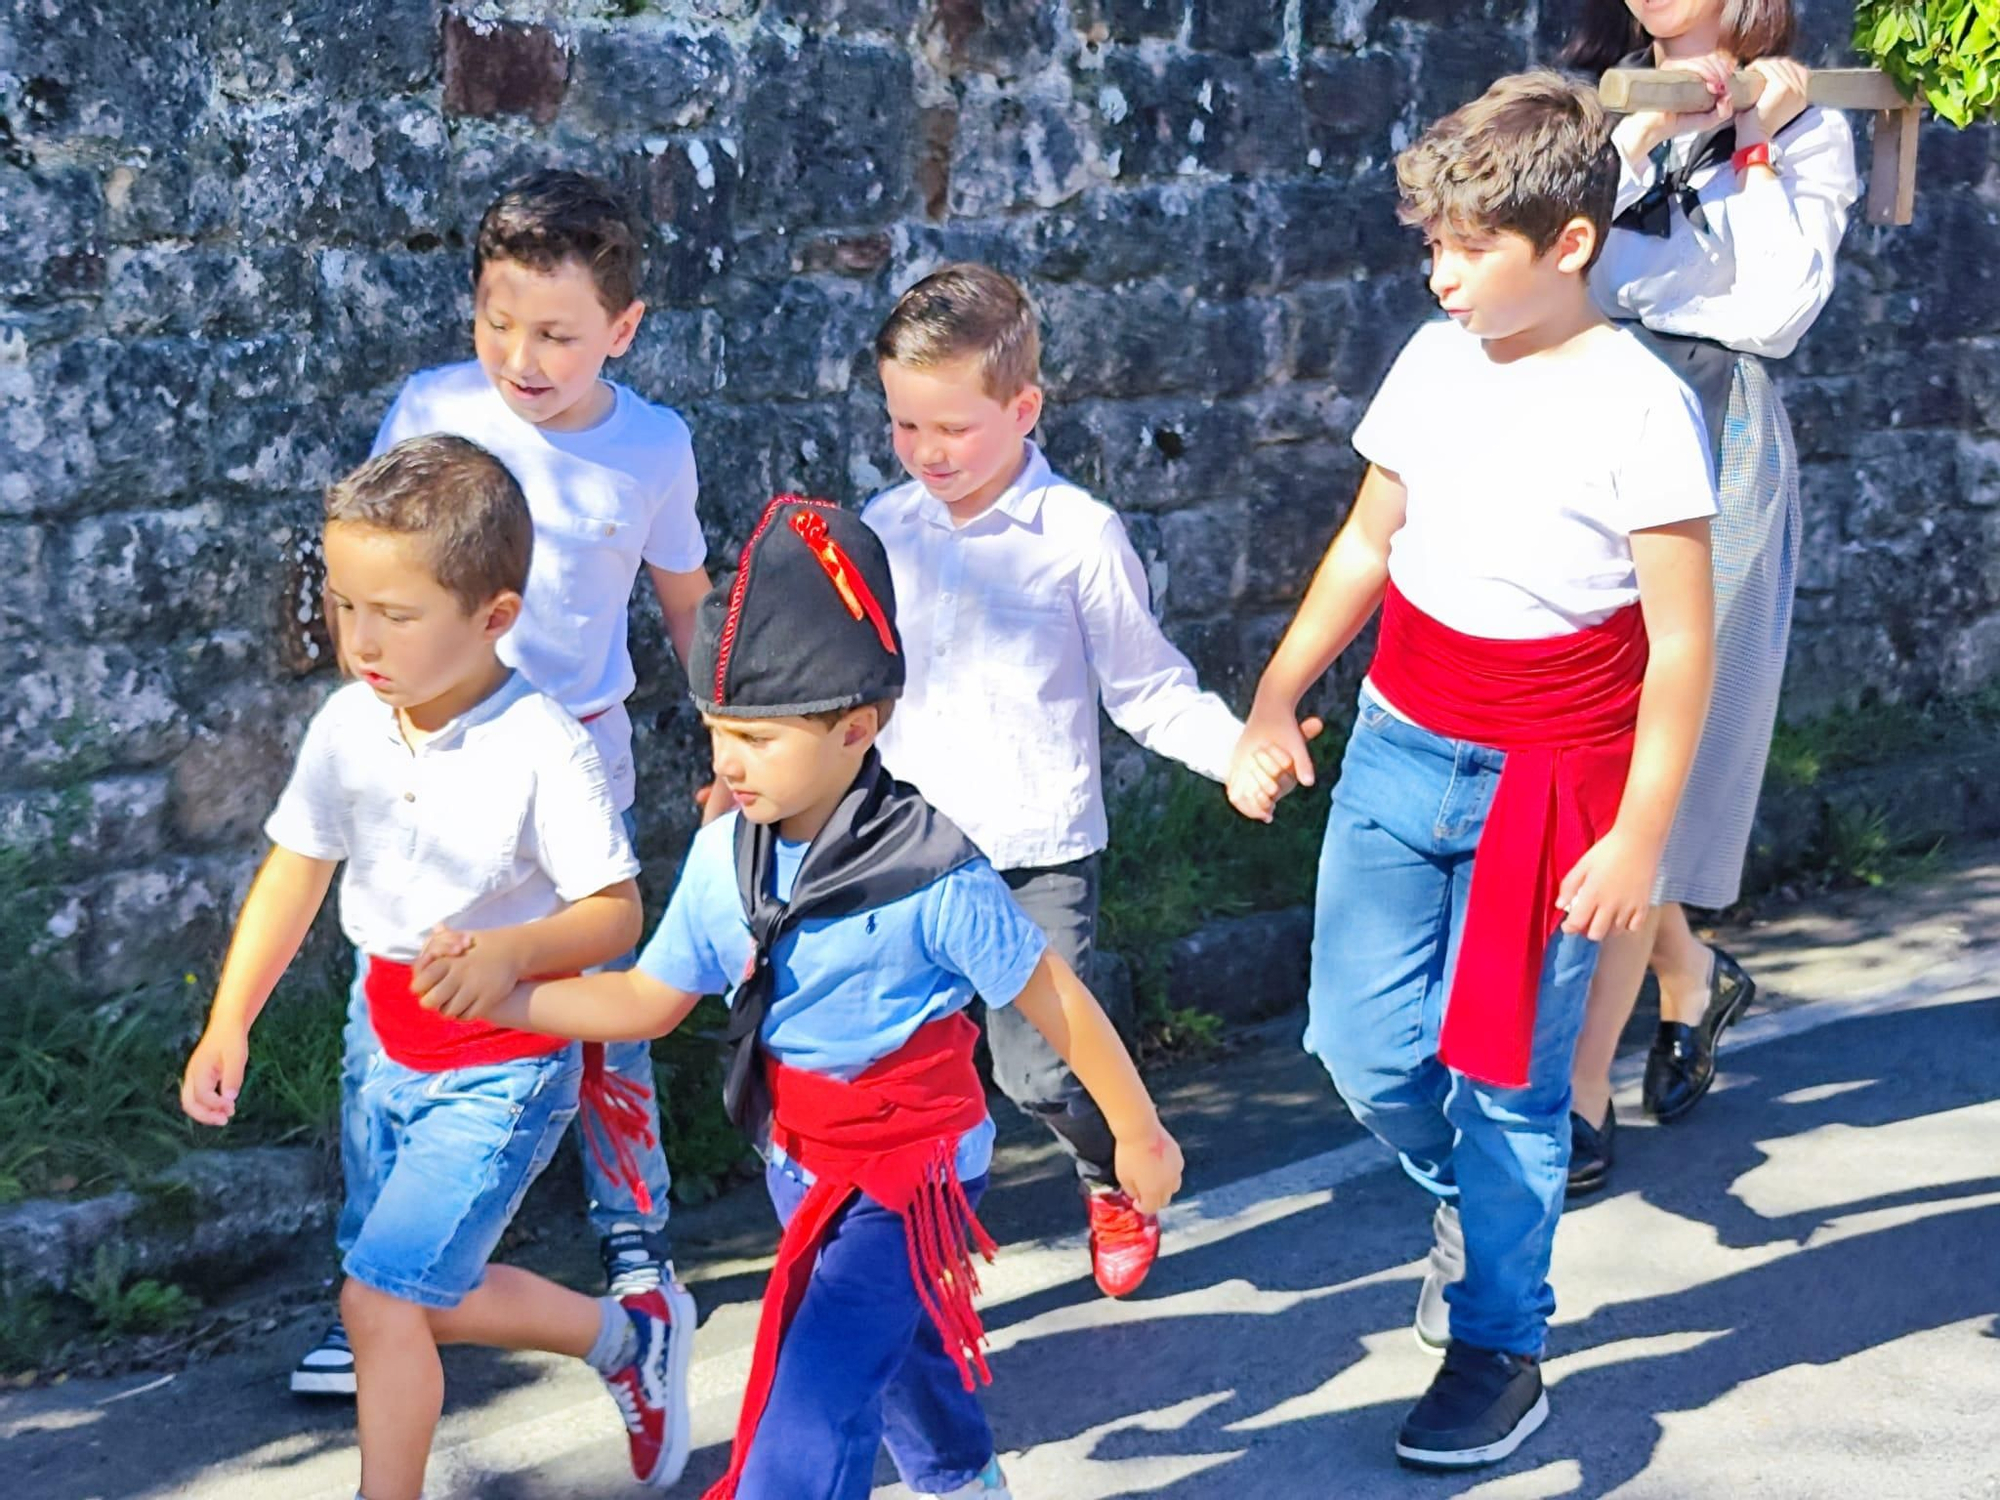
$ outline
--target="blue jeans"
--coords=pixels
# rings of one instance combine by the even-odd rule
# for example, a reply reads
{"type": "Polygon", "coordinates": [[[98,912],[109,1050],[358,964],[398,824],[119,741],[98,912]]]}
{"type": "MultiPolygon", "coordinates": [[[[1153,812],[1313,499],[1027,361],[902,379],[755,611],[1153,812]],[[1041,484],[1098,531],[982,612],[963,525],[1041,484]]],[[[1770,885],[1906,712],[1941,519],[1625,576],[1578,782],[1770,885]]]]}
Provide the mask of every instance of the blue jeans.
{"type": "Polygon", "coordinates": [[[451,1308],[480,1285],[487,1263],[528,1188],[548,1163],[577,1107],[582,1068],[578,1045],[542,1057],[428,1073],[409,1069],[378,1052],[371,1058],[355,1101],[360,1143],[368,1155],[363,1196],[348,1201],[359,1221],[342,1262],[346,1275],[376,1290],[423,1307],[451,1308]]]}
{"type": "MultiPolygon", "coordinates": [[[[639,1041],[605,1044],[606,1071],[641,1086],[655,1146],[636,1149],[637,1164],[651,1199],[651,1212],[641,1214],[629,1187],[602,1172],[578,1129],[578,1146],[581,1156],[589,1222],[600,1239],[621,1223],[637,1224],[650,1231],[663,1232],[669,1217],[670,1174],[663,1151],[650,1043],[639,1041]]],[[[363,981],[365,956],[358,951],[343,1039],[341,1153],[345,1198],[336,1226],[336,1246],[345,1254],[359,1230],[360,1216],[353,1204],[367,1193],[369,1166],[357,1108],[358,1086],[379,1046],[369,1023],[363,981]]],[[[636,962],[636,950],[602,967],[611,970],[630,969],[636,962]]],[[[636,837],[636,818],[629,808],[623,815],[628,838],[636,837]]]]}
{"type": "Polygon", "coordinates": [[[1446,1291],[1453,1337],[1483,1347],[1539,1356],[1555,1301],[1547,1276],[1569,1161],[1570,1066],[1598,951],[1587,938],[1558,934],[1549,946],[1539,994],[1529,1082],[1520,1089],[1495,1088],[1447,1068],[1437,1059],[1438,1041],[1478,841],[1505,756],[1487,747],[1443,738],[1394,717],[1365,689],[1332,801],[1318,874],[1306,1048],[1321,1058],[1355,1118],[1400,1155],[1405,1171],[1431,1194],[1458,1202],[1466,1249],[1466,1276],[1446,1291]]]}
{"type": "MultiPolygon", "coordinates": [[[[867,1500],[878,1451],[885,1441],[904,1484],[918,1494],[943,1494],[968,1483],[992,1460],[996,1448],[977,1395],[966,1390],[915,1290],[903,1220],[865,1195],[858,1195],[835,1221],[820,1252],[808,1287],[782,1343],[769,1400],[737,1489],[740,1500],[867,1500]]],[[[807,1192],[808,1182],[794,1163],[768,1167],[766,1183],[781,1222],[788,1222],[807,1192]]],[[[976,1207],[988,1180],[983,1176],[963,1183],[967,1198],[976,1207]]]]}

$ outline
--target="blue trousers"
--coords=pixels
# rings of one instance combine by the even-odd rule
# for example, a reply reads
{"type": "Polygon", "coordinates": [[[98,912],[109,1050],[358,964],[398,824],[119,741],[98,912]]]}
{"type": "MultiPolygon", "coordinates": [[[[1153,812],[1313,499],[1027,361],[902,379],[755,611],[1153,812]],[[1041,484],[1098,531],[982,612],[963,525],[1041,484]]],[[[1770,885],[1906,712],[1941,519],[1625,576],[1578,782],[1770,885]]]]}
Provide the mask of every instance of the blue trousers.
{"type": "Polygon", "coordinates": [[[1438,1060],[1438,1041],[1467,902],[1474,854],[1505,756],[1496,750],[1435,735],[1395,717],[1365,688],[1332,801],[1318,874],[1306,1047],[1322,1059],[1353,1116],[1398,1154],[1407,1173],[1433,1195],[1458,1201],[1466,1248],[1467,1274],[1446,1292],[1453,1337],[1478,1346],[1539,1356],[1555,1298],[1546,1278],[1568,1176],[1571,1062],[1596,957],[1596,943],[1560,933],[1549,945],[1538,1000],[1529,1083],[1518,1090],[1494,1087],[1450,1070],[1438,1060]]]}
{"type": "MultiPolygon", "coordinates": [[[[867,1500],[878,1454],[885,1441],[904,1484],[918,1494],[943,1494],[971,1482],[995,1455],[993,1437],[976,1394],[968,1392],[917,1296],[901,1218],[864,1195],[855,1198],[833,1224],[815,1266],[808,1289],[781,1346],[771,1394],[742,1474],[738,1500],[867,1500]]],[[[767,1185],[781,1222],[790,1222],[810,1183],[793,1163],[768,1167],[767,1185]]],[[[967,1199],[976,1207],[988,1180],[983,1176],[964,1183],[967,1199]]]]}

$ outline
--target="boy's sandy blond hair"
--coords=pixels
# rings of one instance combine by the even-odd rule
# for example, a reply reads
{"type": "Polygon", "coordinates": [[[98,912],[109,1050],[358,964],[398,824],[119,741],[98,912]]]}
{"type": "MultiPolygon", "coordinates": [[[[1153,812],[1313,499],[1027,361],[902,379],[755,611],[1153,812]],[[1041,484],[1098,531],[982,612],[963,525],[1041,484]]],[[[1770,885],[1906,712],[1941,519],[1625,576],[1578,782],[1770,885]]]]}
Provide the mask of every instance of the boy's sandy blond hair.
{"type": "Polygon", "coordinates": [[[1610,138],[1610,120],[1593,87],[1547,68],[1499,78],[1482,96],[1432,124],[1415,143],[1396,157],[1401,202],[1397,213],[1402,223],[1463,238],[1509,230],[1530,240],[1538,255],[1549,251],[1568,223],[1580,217],[1593,225],[1599,250],[1609,227],[1618,183],[1617,155],[1610,138]]]}
{"type": "Polygon", "coordinates": [[[893,362],[914,369],[923,369],[969,357],[977,358],[983,391],[995,400],[1006,401],[1028,386],[1039,384],[1040,341],[1037,311],[1020,284],[992,267],[974,263],[954,263],[929,274],[904,293],[878,333],[874,346],[878,362],[893,362]]]}
{"type": "Polygon", "coordinates": [[[502,592],[525,593],[532,554],[533,524],[527,501],[510,471],[486,449],[469,440],[441,433],[405,439],[327,487],[324,504],[325,524],[351,524],[412,537],[421,548],[433,579],[453,596],[468,615],[502,592]]]}

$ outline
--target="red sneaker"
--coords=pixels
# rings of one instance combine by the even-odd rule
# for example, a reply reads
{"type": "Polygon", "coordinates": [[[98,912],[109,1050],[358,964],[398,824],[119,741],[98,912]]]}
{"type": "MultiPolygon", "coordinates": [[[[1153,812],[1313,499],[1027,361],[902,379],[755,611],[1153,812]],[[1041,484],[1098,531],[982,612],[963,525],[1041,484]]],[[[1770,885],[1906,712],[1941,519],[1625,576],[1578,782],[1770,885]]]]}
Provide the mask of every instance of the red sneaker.
{"type": "Polygon", "coordinates": [[[1116,1298],[1130,1294],[1141,1285],[1155,1261],[1161,1240],[1158,1216],[1139,1212],[1126,1193],[1114,1189],[1087,1191],[1092,1263],[1096,1282],[1106,1296],[1116,1298]]]}
{"type": "Polygon", "coordinates": [[[638,1331],[638,1349],[632,1364],[603,1378],[627,1426],[632,1470],[640,1482],[665,1490],[680,1477],[690,1453],[687,1378],[696,1314],[693,1298],[670,1276],[660,1288],[620,1300],[638,1331]]]}

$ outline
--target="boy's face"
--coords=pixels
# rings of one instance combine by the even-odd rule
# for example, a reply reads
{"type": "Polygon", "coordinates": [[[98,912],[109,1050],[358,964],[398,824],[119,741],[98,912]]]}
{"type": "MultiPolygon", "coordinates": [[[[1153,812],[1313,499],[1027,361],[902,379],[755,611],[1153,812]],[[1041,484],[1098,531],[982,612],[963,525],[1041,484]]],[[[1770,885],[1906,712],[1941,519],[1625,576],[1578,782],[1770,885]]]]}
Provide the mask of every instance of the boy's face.
{"type": "Polygon", "coordinates": [[[772,824],[833,805],[852,784],[875,733],[875,710],[865,707],[854,710],[830,726],[805,717],[739,718],[705,714],[704,720],[710,732],[715,773],[734,797],[737,809],[752,823],[772,824]]]}
{"type": "Polygon", "coordinates": [[[447,700],[467,685],[482,686],[495,661],[495,644],[519,615],[520,596],[505,591],[470,613],[433,576],[421,538],[356,523],[334,522],[325,528],[326,594],[338,652],[344,668],[372,688],[380,701],[406,713],[447,700]]]}
{"type": "Polygon", "coordinates": [[[484,263],[475,291],[474,343],[479,362],[511,411],[530,423],[554,430],[579,430],[604,418],[610,407],[598,378],[606,359],[622,355],[631,344],[645,307],[638,300],[616,315],[606,312],[587,267],[575,259],[565,260],[552,271],[538,271],[512,260],[496,259],[484,263]]]}
{"type": "Polygon", "coordinates": [[[1038,421],[1043,399],[1040,387],[1030,385],[1003,401],[986,392],[976,357],[970,356],[921,369],[886,360],[879,365],[896,454],[908,473],[957,516],[966,520],[980,513],[1002,493],[1021,469],[1024,440],[1038,421]]]}
{"type": "Polygon", "coordinates": [[[1458,233],[1442,227],[1432,229],[1428,241],[1432,261],[1429,284],[1441,307],[1468,331],[1488,342],[1511,338],[1567,312],[1586,288],[1582,279],[1595,244],[1595,232],[1587,220],[1577,219],[1566,226],[1554,245],[1539,255],[1528,237],[1511,230],[1458,233]]]}

